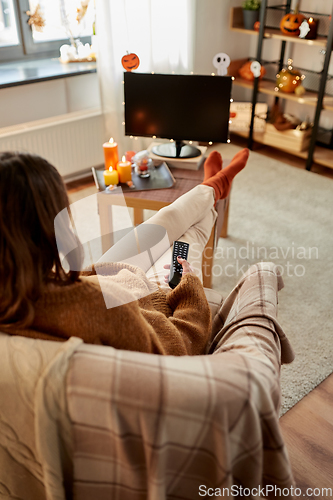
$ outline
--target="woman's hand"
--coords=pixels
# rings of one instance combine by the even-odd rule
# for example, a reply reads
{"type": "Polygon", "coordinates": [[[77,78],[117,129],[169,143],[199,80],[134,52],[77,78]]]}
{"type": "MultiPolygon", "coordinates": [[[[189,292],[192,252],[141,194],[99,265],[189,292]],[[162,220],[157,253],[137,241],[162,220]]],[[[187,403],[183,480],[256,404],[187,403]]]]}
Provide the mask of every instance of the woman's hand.
{"type": "MultiPolygon", "coordinates": [[[[194,271],[193,269],[187,260],[182,258],[179,255],[177,258],[178,263],[182,265],[183,271],[182,275],[183,274],[184,275],[188,273],[193,273],[194,271]]],[[[164,278],[165,283],[168,283],[169,281],[169,274],[166,274],[164,278]]],[[[162,266],[166,269],[170,269],[170,264],[165,264],[167,265],[162,266]]]]}

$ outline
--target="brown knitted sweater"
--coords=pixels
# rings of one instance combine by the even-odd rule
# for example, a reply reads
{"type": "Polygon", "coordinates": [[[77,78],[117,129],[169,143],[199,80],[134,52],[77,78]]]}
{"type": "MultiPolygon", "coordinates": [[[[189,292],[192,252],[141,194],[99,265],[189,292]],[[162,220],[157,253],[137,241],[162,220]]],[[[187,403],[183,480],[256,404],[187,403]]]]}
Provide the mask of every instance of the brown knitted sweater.
{"type": "Polygon", "coordinates": [[[201,282],[196,276],[189,274],[184,275],[179,285],[172,291],[166,292],[153,286],[139,268],[124,264],[104,264],[95,267],[99,275],[81,276],[80,281],[66,286],[47,286],[42,296],[36,301],[34,322],[28,328],[20,329],[13,324],[10,328],[3,328],[0,324],[0,330],[10,334],[50,340],[64,341],[73,336],[81,338],[87,343],[106,345],[121,349],[169,355],[195,355],[204,353],[210,335],[211,323],[210,309],[201,282]]]}

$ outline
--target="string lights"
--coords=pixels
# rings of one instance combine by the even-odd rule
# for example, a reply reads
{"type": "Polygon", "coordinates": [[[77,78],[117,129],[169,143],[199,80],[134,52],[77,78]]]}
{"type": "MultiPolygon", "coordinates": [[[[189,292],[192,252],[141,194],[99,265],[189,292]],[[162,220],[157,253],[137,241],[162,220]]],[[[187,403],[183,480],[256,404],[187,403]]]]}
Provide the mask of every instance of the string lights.
{"type": "MultiPolygon", "coordinates": [[[[128,137],[131,139],[138,140],[138,137],[133,137],[135,136],[131,135],[128,137]]],[[[124,127],[125,125],[125,121],[122,121],[121,125],[124,127]]],[[[231,80],[234,81],[236,77],[232,76],[231,76],[231,80]]],[[[226,143],[230,143],[231,142],[230,138],[228,138],[226,143]]],[[[211,140],[207,143],[210,145],[214,144],[213,143],[211,140]]],[[[154,140],[157,138],[156,135],[153,135],[152,138],[154,140]]],[[[211,76],[216,76],[216,74],[215,73],[211,73],[211,76]]],[[[193,141],[188,141],[191,146],[193,143],[193,141]]],[[[194,75],[194,72],[192,71],[191,70],[190,75],[194,75]]],[[[122,85],[126,84],[125,83],[124,79],[123,81],[122,79],[122,85]]],[[[154,74],[156,73],[153,71],[151,71],[152,76],[154,74]]],[[[174,142],[174,140],[170,138],[170,142],[174,142]]],[[[123,107],[125,104],[124,100],[122,103],[123,107]]],[[[229,124],[233,123],[231,122],[233,121],[229,120],[229,124]]],[[[230,102],[233,102],[233,100],[231,97],[230,102]]],[[[173,72],[172,70],[172,74],[175,74],[174,70],[173,72]]]]}

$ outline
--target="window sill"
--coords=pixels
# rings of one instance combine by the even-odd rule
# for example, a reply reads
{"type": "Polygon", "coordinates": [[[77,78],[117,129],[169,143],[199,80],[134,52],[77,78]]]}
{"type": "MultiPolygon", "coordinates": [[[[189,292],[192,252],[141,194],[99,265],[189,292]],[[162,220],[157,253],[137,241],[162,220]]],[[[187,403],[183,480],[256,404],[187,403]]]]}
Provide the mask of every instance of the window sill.
{"type": "Polygon", "coordinates": [[[40,82],[92,73],[96,73],[96,62],[87,62],[63,64],[56,58],[49,59],[45,59],[25,61],[18,61],[0,64],[0,89],[10,87],[40,82]]]}

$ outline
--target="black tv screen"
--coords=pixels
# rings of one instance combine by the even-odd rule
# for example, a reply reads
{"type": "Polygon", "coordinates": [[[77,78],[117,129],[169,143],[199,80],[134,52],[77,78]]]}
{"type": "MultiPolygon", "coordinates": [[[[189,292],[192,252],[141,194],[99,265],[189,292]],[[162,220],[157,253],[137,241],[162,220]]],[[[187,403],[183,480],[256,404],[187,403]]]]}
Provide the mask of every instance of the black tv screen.
{"type": "Polygon", "coordinates": [[[176,141],[188,140],[206,142],[227,142],[228,136],[229,113],[232,81],[230,76],[189,75],[148,74],[125,72],[124,77],[125,127],[125,135],[172,139],[176,141]]]}

